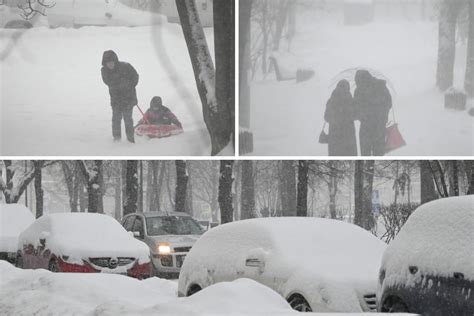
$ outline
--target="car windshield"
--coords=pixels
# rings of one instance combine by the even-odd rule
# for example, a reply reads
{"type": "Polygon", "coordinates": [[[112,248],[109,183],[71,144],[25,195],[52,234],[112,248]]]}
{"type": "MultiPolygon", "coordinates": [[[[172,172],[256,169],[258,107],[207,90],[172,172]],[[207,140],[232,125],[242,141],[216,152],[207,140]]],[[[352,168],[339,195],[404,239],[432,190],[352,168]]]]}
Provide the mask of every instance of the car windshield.
{"type": "Polygon", "coordinates": [[[152,236],[161,235],[199,235],[203,233],[203,230],[199,224],[195,220],[190,217],[180,216],[168,216],[164,217],[151,217],[146,219],[146,223],[148,235],[152,236]]]}

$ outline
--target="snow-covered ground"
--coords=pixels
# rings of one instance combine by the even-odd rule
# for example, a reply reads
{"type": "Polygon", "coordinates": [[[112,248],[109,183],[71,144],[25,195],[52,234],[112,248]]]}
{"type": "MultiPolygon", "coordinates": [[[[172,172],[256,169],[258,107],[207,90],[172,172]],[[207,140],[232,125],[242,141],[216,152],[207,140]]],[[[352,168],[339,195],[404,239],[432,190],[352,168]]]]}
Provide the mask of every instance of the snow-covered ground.
{"type": "MultiPolygon", "coordinates": [[[[334,15],[322,16],[310,11],[297,15],[297,33],[291,44],[290,53],[300,66],[315,70],[315,75],[311,80],[297,84],[293,81],[276,82],[274,73],[263,80],[259,75],[251,84],[251,129],[254,134],[254,155],[327,155],[327,145],[319,144],[318,137],[324,122],[323,116],[327,100],[334,87],[329,88],[335,76],[343,70],[356,67],[368,67],[382,72],[392,83],[397,93],[394,97],[394,106],[399,127],[408,145],[391,153],[391,155],[429,155],[433,156],[448,155],[458,155],[469,156],[474,155],[474,119],[464,111],[460,112],[444,109],[444,97],[435,86],[436,67],[437,61],[438,23],[431,21],[384,21],[380,19],[374,23],[363,26],[343,26],[340,12],[334,15]]],[[[455,73],[455,87],[462,88],[465,66],[466,44],[459,44],[457,50],[457,59],[455,73]]],[[[288,45],[283,42],[282,49],[287,49],[288,45]]]]}
{"type": "MultiPolygon", "coordinates": [[[[154,278],[141,281],[124,276],[107,274],[54,273],[44,270],[24,270],[18,269],[6,262],[0,261],[0,315],[7,315],[190,315],[297,315],[280,295],[268,288],[258,283],[248,279],[242,279],[232,282],[220,283],[205,289],[189,298],[177,298],[177,282],[154,278]]],[[[317,314],[335,316],[344,314],[317,314]]],[[[366,315],[380,315],[372,313],[366,315]]]]}
{"type": "MultiPolygon", "coordinates": [[[[0,29],[0,55],[5,58],[0,60],[1,87],[0,92],[0,155],[71,156],[100,156],[105,155],[148,156],[210,155],[210,141],[202,116],[202,111],[188,52],[180,25],[167,23],[163,18],[163,23],[154,26],[126,27],[85,27],[78,29],[61,28],[51,29],[44,27],[30,29],[20,36],[18,31],[0,29]],[[109,49],[115,50],[121,60],[131,63],[141,75],[137,90],[139,106],[146,111],[152,96],[162,95],[164,104],[174,112],[183,124],[185,133],[170,138],[149,140],[136,137],[136,144],[132,145],[124,140],[120,143],[113,143],[111,132],[111,111],[108,89],[102,81],[100,73],[102,52],[109,49]],[[4,57],[5,48],[12,45],[12,50],[4,57]]],[[[213,28],[206,28],[205,32],[211,52],[213,51],[213,28]]],[[[136,107],[134,113],[135,124],[142,116],[136,107]]]]}

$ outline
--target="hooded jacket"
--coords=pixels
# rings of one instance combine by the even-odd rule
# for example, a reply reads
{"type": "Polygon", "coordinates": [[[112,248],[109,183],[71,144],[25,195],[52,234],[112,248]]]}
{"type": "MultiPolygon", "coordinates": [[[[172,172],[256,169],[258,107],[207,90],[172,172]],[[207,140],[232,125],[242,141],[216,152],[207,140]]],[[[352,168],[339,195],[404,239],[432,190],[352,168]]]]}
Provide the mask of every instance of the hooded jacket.
{"type": "Polygon", "coordinates": [[[392,99],[385,80],[378,79],[374,77],[366,70],[358,70],[355,77],[357,87],[354,92],[354,101],[356,112],[356,119],[360,120],[361,124],[376,129],[384,129],[388,120],[388,114],[392,106],[392,99]]]}
{"type": "Polygon", "coordinates": [[[329,123],[329,135],[328,148],[330,156],[357,156],[357,148],[354,123],[354,112],[353,99],[351,94],[349,81],[341,80],[336,87],[327,103],[324,117],[325,121],[329,123]]]}
{"type": "Polygon", "coordinates": [[[111,106],[114,107],[123,107],[122,108],[135,106],[138,102],[136,92],[136,87],[139,80],[139,76],[136,70],[128,63],[119,61],[117,54],[114,51],[110,50],[103,53],[101,74],[103,81],[109,88],[109,92],[111,99],[111,106]],[[115,68],[112,70],[106,67],[107,62],[111,61],[115,61],[115,68]]]}

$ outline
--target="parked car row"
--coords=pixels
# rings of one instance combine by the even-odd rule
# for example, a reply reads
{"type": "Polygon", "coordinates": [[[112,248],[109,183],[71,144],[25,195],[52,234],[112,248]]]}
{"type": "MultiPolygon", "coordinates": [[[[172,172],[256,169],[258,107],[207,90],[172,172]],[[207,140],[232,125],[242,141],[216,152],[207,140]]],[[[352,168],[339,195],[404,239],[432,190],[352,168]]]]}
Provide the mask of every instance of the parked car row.
{"type": "MultiPolygon", "coordinates": [[[[185,213],[136,213],[125,216],[121,225],[114,219],[106,215],[86,213],[68,213],[45,215],[34,222],[18,236],[17,266],[25,268],[42,268],[57,272],[94,272],[122,274],[141,279],[156,275],[163,277],[179,277],[178,296],[190,296],[215,283],[244,278],[249,278],[267,286],[283,296],[295,310],[326,312],[403,312],[430,315],[474,315],[474,195],[439,200],[424,204],[411,215],[396,237],[388,246],[369,232],[355,225],[336,220],[316,218],[264,218],[245,220],[225,224],[204,232],[200,223],[185,213]]],[[[19,206],[0,206],[0,222],[4,228],[6,209],[19,206]]],[[[10,248],[6,257],[12,257],[10,248]]],[[[6,244],[0,238],[0,246],[6,244]]],[[[12,222],[11,214],[7,222],[12,222]]]]}

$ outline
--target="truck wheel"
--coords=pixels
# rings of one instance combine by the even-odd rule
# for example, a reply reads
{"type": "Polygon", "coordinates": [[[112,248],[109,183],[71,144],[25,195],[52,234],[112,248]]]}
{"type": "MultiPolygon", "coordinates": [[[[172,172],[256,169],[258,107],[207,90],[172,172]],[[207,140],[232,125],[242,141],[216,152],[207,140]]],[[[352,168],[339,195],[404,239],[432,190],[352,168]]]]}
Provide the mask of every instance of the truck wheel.
{"type": "Polygon", "coordinates": [[[59,267],[58,263],[56,259],[51,259],[48,266],[48,270],[52,272],[59,272],[59,267]]]}
{"type": "Polygon", "coordinates": [[[288,302],[293,309],[300,312],[312,312],[312,310],[309,304],[305,298],[302,295],[298,294],[293,294],[288,300],[288,302]]]}

